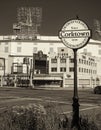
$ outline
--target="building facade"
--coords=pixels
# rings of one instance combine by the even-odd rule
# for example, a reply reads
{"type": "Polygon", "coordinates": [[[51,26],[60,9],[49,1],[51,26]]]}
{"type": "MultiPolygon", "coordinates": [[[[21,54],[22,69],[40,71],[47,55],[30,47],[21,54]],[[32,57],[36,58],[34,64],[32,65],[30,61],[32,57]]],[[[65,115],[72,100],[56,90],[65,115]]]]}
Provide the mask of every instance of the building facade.
{"type": "MultiPolygon", "coordinates": [[[[36,54],[41,50],[46,56],[47,54],[47,60],[49,63],[49,67],[48,65],[49,70],[49,74],[54,75],[62,75],[63,81],[63,86],[66,87],[73,86],[73,82],[74,62],[74,58],[73,51],[70,49],[65,47],[64,45],[57,36],[37,36],[37,39],[33,40],[16,40],[16,37],[14,36],[1,36],[0,39],[0,58],[5,60],[5,72],[1,72],[0,70],[0,75],[13,73],[17,74],[18,73],[22,73],[27,74],[25,73],[30,73],[30,67],[32,63],[31,62],[33,59],[33,53],[36,54]],[[28,63],[27,61],[28,59],[28,63]]],[[[101,62],[101,58],[100,60],[101,55],[100,50],[101,43],[100,41],[96,41],[91,39],[87,46],[86,46],[83,48],[78,50],[78,83],[80,87],[82,87],[86,85],[88,88],[89,86],[92,87],[96,85],[96,84],[100,84],[101,74],[100,68],[101,62]]]]}
{"type": "MultiPolygon", "coordinates": [[[[85,87],[83,86],[90,87],[88,86],[93,87],[97,85],[100,84],[101,80],[101,72],[99,67],[101,64],[101,58],[98,58],[90,55],[86,53],[87,54],[83,53],[78,53],[77,60],[77,65],[78,75],[77,73],[78,79],[78,85],[81,87],[85,87]]],[[[71,49],[67,48],[58,48],[58,52],[57,55],[51,55],[49,58],[49,73],[53,73],[51,74],[58,73],[63,73],[64,75],[64,86],[66,87],[73,86],[74,72],[74,60],[73,51],[71,49]]]]}

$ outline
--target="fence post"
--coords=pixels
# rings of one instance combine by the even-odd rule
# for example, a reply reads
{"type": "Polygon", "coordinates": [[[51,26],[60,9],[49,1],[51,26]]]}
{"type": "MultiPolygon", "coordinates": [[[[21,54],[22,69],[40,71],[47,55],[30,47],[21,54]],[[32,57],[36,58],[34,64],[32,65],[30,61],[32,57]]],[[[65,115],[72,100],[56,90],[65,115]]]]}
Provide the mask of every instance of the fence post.
{"type": "Polygon", "coordinates": [[[64,72],[63,77],[63,86],[61,87],[65,88],[65,84],[66,76],[64,72]]]}
{"type": "Polygon", "coordinates": [[[3,76],[1,76],[1,82],[0,86],[3,87],[3,76]]]}
{"type": "Polygon", "coordinates": [[[15,74],[14,81],[14,86],[16,89],[17,85],[17,76],[15,74]]]}
{"type": "Polygon", "coordinates": [[[33,79],[33,75],[32,71],[33,73],[32,63],[32,59],[31,59],[30,72],[30,80],[29,78],[30,82],[30,87],[33,88],[34,88],[33,79]]]}

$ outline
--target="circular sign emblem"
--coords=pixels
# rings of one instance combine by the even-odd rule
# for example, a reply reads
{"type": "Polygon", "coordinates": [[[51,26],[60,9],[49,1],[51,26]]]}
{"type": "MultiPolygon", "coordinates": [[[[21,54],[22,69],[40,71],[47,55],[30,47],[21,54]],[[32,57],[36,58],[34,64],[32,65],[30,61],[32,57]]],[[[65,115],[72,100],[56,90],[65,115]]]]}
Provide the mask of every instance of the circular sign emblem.
{"type": "Polygon", "coordinates": [[[82,21],[77,19],[78,20],[71,20],[66,23],[65,24],[62,29],[59,33],[59,38],[61,39],[65,46],[66,46],[72,49],[77,49],[82,47],[86,45],[90,38],[91,34],[91,32],[88,28],[86,24],[82,21]]]}

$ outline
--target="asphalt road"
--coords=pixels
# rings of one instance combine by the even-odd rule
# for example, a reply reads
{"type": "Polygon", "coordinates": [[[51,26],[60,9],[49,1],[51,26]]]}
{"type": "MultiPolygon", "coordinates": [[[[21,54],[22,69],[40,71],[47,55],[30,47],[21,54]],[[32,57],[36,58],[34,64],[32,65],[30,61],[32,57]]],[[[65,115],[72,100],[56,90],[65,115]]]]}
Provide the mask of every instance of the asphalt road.
{"type": "MultiPolygon", "coordinates": [[[[58,104],[58,108],[55,109],[58,109],[59,113],[71,113],[72,111],[72,104],[73,90],[63,90],[59,89],[55,90],[38,89],[20,88],[9,88],[5,87],[7,88],[0,88],[0,111],[1,111],[8,108],[8,107],[16,105],[25,105],[31,103],[39,103],[43,104],[48,103],[53,103],[58,104]]],[[[101,103],[101,95],[94,94],[91,89],[87,89],[85,90],[79,90],[78,95],[79,95],[80,111],[90,111],[92,109],[96,109],[100,107],[101,103]]]]}

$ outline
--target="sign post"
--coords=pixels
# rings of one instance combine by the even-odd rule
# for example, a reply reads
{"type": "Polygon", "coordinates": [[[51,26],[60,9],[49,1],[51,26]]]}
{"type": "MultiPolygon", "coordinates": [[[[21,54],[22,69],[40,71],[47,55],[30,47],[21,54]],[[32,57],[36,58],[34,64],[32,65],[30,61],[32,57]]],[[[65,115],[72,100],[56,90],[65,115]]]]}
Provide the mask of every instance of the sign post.
{"type": "Polygon", "coordinates": [[[66,46],[72,49],[74,53],[74,86],[73,101],[73,105],[72,103],[73,109],[73,116],[72,123],[71,127],[74,128],[78,128],[76,129],[80,130],[79,112],[79,105],[80,107],[79,102],[78,92],[77,81],[78,81],[77,78],[77,50],[85,46],[89,40],[91,36],[91,31],[89,30],[87,25],[82,21],[78,19],[73,19],[75,20],[71,20],[64,24],[64,25],[59,33],[59,38],[61,39],[65,46],[66,46]]]}

